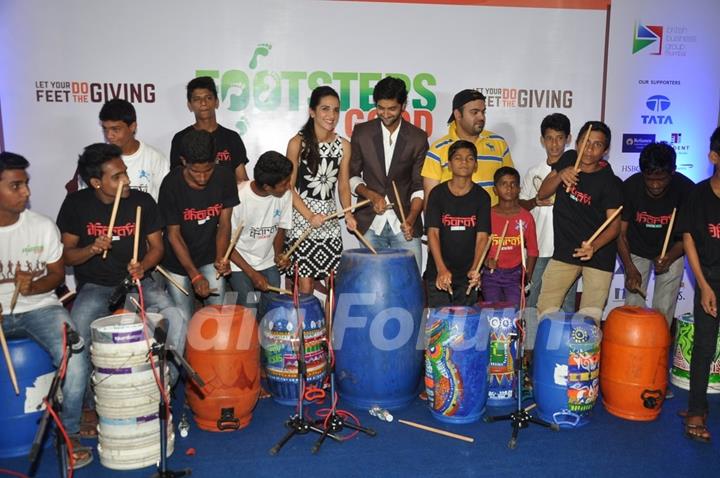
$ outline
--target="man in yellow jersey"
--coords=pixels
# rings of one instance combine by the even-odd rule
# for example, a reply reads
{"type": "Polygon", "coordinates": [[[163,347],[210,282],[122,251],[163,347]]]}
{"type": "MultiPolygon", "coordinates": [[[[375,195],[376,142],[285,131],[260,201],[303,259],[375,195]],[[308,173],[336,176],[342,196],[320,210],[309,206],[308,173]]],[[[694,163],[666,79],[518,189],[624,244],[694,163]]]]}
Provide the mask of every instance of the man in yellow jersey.
{"type": "Polygon", "coordinates": [[[459,139],[463,139],[474,143],[477,149],[477,161],[478,165],[472,177],[473,182],[482,187],[490,196],[493,206],[499,201],[493,190],[493,177],[496,170],[504,166],[513,166],[512,160],[508,145],[501,136],[485,129],[486,111],[485,96],[477,90],[465,89],[454,96],[452,105],[453,111],[448,121],[449,127],[448,134],[434,142],[430,147],[425,159],[421,173],[423,180],[425,198],[429,197],[429,192],[438,184],[449,180],[452,176],[448,163],[447,153],[450,145],[459,139]]]}

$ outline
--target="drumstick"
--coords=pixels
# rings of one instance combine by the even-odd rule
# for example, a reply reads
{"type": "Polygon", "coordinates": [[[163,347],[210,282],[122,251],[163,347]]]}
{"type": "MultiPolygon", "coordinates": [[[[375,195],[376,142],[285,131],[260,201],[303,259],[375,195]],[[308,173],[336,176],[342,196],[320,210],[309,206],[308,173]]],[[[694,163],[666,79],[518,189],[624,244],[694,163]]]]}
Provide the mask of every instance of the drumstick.
{"type": "Polygon", "coordinates": [[[358,202],[355,204],[341,210],[331,215],[326,217],[323,222],[328,220],[342,217],[346,212],[359,208],[371,203],[371,200],[365,198],[365,200],[358,202]]]}
{"type": "Polygon", "coordinates": [[[404,210],[399,193],[394,180],[393,179],[392,184],[393,188],[398,207],[401,217],[403,223],[407,222],[406,221],[406,216],[404,210]]]}
{"type": "MultiPolygon", "coordinates": [[[[107,236],[112,240],[113,232],[114,227],[118,209],[121,196],[125,181],[119,181],[114,201],[109,224],[108,228],[108,232],[107,236]]],[[[107,255],[107,249],[103,253],[103,259],[106,259],[107,255]]]]}
{"type": "MultiPolygon", "coordinates": [[[[239,239],[239,237],[243,229],[244,224],[240,224],[231,238],[230,242],[226,251],[223,257],[223,262],[228,260],[235,246],[239,239]]],[[[220,279],[220,274],[218,271],[216,274],[216,280],[220,279]]]]}
{"type": "Polygon", "coordinates": [[[20,394],[15,371],[9,351],[8,347],[4,333],[2,329],[2,309],[0,305],[0,342],[2,347],[5,360],[12,384],[16,395],[20,394]]]}
{"type": "Polygon", "coordinates": [[[58,299],[63,304],[73,296],[76,294],[76,291],[68,291],[67,293],[62,296],[58,299]]]}
{"type": "Polygon", "coordinates": [[[673,208],[671,217],[664,241],[662,251],[660,257],[664,258],[666,254],[672,232],[673,227],[676,213],[676,208],[673,208]]]}
{"type": "Polygon", "coordinates": [[[406,425],[430,432],[471,443],[474,443],[474,438],[463,435],[457,434],[421,424],[415,422],[399,419],[398,421],[406,425]]]}
{"type": "Polygon", "coordinates": [[[360,232],[354,229],[353,233],[358,237],[359,241],[363,243],[367,248],[373,252],[373,254],[377,254],[377,252],[374,248],[360,232]]]}
{"type": "MultiPolygon", "coordinates": [[[[574,168],[577,172],[579,170],[581,159],[584,153],[590,133],[592,130],[592,126],[589,127],[585,135],[578,154],[574,168]]],[[[565,191],[569,193],[571,186],[567,186],[565,191]]]]}
{"type": "MultiPolygon", "coordinates": [[[[495,254],[494,260],[497,262],[497,259],[498,261],[501,250],[507,231],[509,223],[509,220],[506,220],[503,230],[501,235],[499,244],[495,254]]],[[[494,269],[491,269],[490,273],[494,273],[494,269]]]]}
{"type": "Polygon", "coordinates": [[[279,294],[292,295],[292,292],[286,289],[281,288],[268,285],[268,290],[279,294]]]}
{"type": "Polygon", "coordinates": [[[288,250],[285,253],[281,254],[287,258],[289,258],[292,253],[296,250],[305,239],[309,236],[313,229],[312,227],[308,227],[288,250]]]}
{"type": "Polygon", "coordinates": [[[157,264],[156,269],[161,275],[162,275],[173,285],[187,296],[189,296],[189,295],[188,291],[179,284],[162,266],[158,265],[157,264]]]}
{"type": "MultiPolygon", "coordinates": [[[[483,263],[491,245],[492,234],[488,236],[488,239],[484,248],[481,254],[481,257],[479,262],[475,270],[476,273],[479,273],[482,267],[483,263]]],[[[472,290],[472,286],[468,286],[468,287],[466,291],[466,295],[469,295],[471,290],[472,290]]]]}
{"type": "Polygon", "coordinates": [[[606,219],[606,220],[595,232],[586,242],[590,245],[614,219],[619,215],[623,208],[622,204],[611,216],[606,219]]]}
{"type": "Polygon", "coordinates": [[[523,223],[523,220],[518,220],[520,240],[520,247],[521,257],[522,269],[525,270],[526,268],[525,245],[524,247],[523,223]]]}
{"type": "Polygon", "coordinates": [[[139,241],[140,237],[141,215],[141,210],[142,212],[141,206],[136,206],[136,216],[134,240],[133,251],[133,262],[137,263],[138,259],[139,241]]]}
{"type": "Polygon", "coordinates": [[[19,295],[19,289],[16,283],[16,286],[13,292],[10,303],[10,310],[11,314],[12,314],[17,303],[17,302],[19,295]]]}

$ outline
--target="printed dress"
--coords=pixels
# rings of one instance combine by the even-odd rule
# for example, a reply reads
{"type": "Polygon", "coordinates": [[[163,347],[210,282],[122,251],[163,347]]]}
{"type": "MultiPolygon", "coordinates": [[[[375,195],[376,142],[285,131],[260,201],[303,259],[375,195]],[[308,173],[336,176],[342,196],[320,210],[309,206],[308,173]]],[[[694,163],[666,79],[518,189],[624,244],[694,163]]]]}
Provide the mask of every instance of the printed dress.
{"type": "MultiPolygon", "coordinates": [[[[316,174],[312,174],[305,160],[301,158],[299,164],[296,185],[297,192],[312,212],[327,215],[336,212],[336,199],[335,194],[340,164],[343,155],[342,140],[339,135],[331,142],[318,144],[320,159],[316,174]]],[[[342,250],[341,228],[338,220],[328,220],[324,225],[312,231],[290,258],[293,264],[297,262],[300,277],[311,277],[322,280],[337,268],[342,250]]],[[[293,208],[292,219],[292,229],[289,236],[288,247],[294,243],[311,224],[293,208]]],[[[287,272],[292,276],[294,268],[287,272]]]]}

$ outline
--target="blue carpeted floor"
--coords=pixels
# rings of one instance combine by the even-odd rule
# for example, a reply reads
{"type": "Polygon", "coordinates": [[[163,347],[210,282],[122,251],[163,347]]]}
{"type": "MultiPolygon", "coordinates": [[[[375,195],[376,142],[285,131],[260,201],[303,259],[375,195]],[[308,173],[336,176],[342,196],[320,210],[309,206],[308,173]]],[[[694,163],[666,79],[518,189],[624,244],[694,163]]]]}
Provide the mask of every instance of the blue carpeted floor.
{"type": "MultiPolygon", "coordinates": [[[[216,478],[230,476],[271,477],[310,474],[321,476],[331,473],[346,476],[498,476],[521,473],[526,476],[603,476],[622,477],[651,476],[720,477],[720,396],[711,396],[711,414],[708,425],[715,438],[711,444],[696,443],[684,438],[678,411],[686,407],[687,392],[676,389],[676,397],[666,402],[658,420],[647,423],[626,421],[608,414],[600,403],[596,407],[590,423],[585,428],[555,432],[535,426],[520,431],[518,449],[508,450],[507,445],[511,430],[509,423],[478,423],[466,425],[447,426],[433,419],[421,401],[417,400],[406,410],[395,413],[395,418],[403,418],[474,437],[476,442],[471,444],[417,430],[395,422],[385,423],[363,411],[356,411],[364,424],[374,428],[379,434],[373,438],[362,435],[344,443],[326,442],[317,456],[309,452],[317,437],[312,434],[293,438],[276,457],[267,452],[285,433],[283,423],[292,410],[267,399],[259,402],[250,425],[241,431],[226,433],[201,432],[192,422],[189,436],[181,439],[177,433],[175,452],[169,460],[169,468],[175,470],[191,467],[193,476],[216,478]],[[189,447],[197,450],[194,456],[185,455],[189,447]]],[[[132,471],[119,472],[104,468],[96,455],[94,464],[76,473],[78,477],[144,477],[153,475],[153,467],[132,471]]],[[[53,448],[44,451],[36,476],[47,477],[59,476],[53,448]]],[[[9,460],[0,460],[0,467],[26,473],[28,469],[27,459],[23,457],[9,460]]]]}

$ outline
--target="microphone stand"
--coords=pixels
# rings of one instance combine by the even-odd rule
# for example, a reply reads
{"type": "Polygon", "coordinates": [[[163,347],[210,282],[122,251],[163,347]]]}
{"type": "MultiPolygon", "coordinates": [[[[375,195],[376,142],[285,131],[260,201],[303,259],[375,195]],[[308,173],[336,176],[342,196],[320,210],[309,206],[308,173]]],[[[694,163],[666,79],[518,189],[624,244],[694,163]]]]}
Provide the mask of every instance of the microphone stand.
{"type": "Polygon", "coordinates": [[[344,418],[337,413],[335,399],[336,395],[335,382],[335,365],[329,354],[332,343],[332,322],[334,302],[334,273],[331,272],[327,303],[326,318],[326,327],[327,341],[325,346],[327,355],[326,368],[326,372],[330,378],[330,400],[331,405],[328,417],[315,421],[316,424],[324,427],[324,431],[311,450],[313,454],[318,453],[322,445],[331,432],[335,434],[339,433],[345,427],[364,433],[371,437],[376,436],[376,431],[371,428],[367,428],[355,423],[346,422],[344,418]]]}
{"type": "Polygon", "coordinates": [[[295,268],[295,280],[293,294],[293,302],[297,324],[299,343],[297,350],[298,408],[298,412],[286,421],[285,425],[289,430],[284,437],[269,450],[270,455],[277,455],[281,449],[293,436],[306,434],[311,431],[322,435],[326,435],[337,441],[341,441],[339,437],[324,430],[316,426],[315,422],[308,420],[304,415],[304,386],[307,378],[306,371],[305,352],[304,321],[300,314],[298,283],[298,269],[296,263],[295,268]]]}
{"type": "MultiPolygon", "coordinates": [[[[29,475],[34,475],[37,468],[39,456],[50,419],[50,411],[51,407],[59,419],[62,411],[62,401],[58,397],[58,392],[61,388],[61,383],[64,379],[60,377],[60,372],[62,368],[62,362],[57,369],[51,383],[46,400],[46,408],[40,420],[29,454],[29,460],[31,463],[29,475]]],[[[56,452],[60,469],[60,477],[67,478],[68,474],[68,449],[62,433],[58,430],[55,437],[55,442],[56,452]]],[[[66,337],[64,355],[69,362],[72,352],[72,346],[79,342],[79,337],[76,332],[71,333],[71,331],[67,326],[63,326],[63,333],[66,337]]]]}

